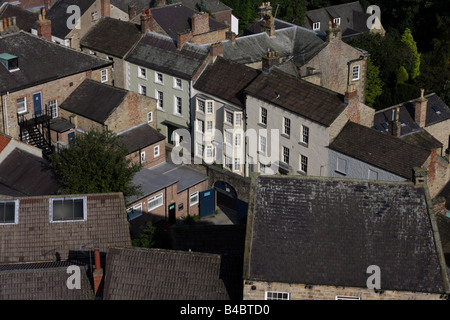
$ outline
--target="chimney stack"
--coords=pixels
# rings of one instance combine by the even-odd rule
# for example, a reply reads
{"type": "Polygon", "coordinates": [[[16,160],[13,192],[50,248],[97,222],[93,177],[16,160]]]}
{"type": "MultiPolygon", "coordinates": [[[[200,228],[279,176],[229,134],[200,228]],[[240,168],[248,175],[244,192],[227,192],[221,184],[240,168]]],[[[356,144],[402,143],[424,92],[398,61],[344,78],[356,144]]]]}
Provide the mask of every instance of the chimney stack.
{"type": "Polygon", "coordinates": [[[44,6],[46,10],[49,10],[51,6],[51,0],[44,0],[44,6]]]}
{"type": "Polygon", "coordinates": [[[344,96],[344,103],[347,104],[347,113],[346,115],[349,120],[355,123],[360,123],[360,114],[358,94],[354,84],[350,84],[347,89],[344,96]]]}
{"type": "Polygon", "coordinates": [[[265,17],[263,22],[262,23],[262,29],[271,37],[275,35],[275,24],[274,19],[272,15],[265,17]]]}
{"type": "Polygon", "coordinates": [[[100,0],[101,2],[101,17],[108,17],[112,14],[110,14],[111,8],[110,0],[100,0]]]}
{"type": "Polygon", "coordinates": [[[272,67],[281,65],[280,64],[280,58],[277,51],[273,51],[269,49],[266,54],[262,57],[262,70],[265,72],[269,72],[272,68],[272,67]]]}
{"type": "Polygon", "coordinates": [[[195,14],[191,17],[192,27],[192,32],[194,36],[197,35],[209,32],[210,31],[209,20],[209,15],[208,13],[200,12],[202,13],[195,14]]]}
{"type": "Polygon", "coordinates": [[[136,18],[137,13],[136,10],[136,5],[134,4],[129,4],[128,7],[128,12],[129,20],[132,20],[135,16],[136,18]]]}
{"type": "Polygon", "coordinates": [[[396,107],[398,108],[392,109],[393,114],[393,118],[389,121],[389,124],[390,134],[396,137],[400,137],[401,135],[401,124],[399,120],[400,111],[400,107],[396,107]]]}
{"type": "Polygon", "coordinates": [[[52,40],[51,21],[46,19],[46,12],[45,8],[43,9],[42,10],[42,14],[39,15],[39,19],[37,22],[37,32],[38,36],[40,36],[46,39],[51,41],[52,40]]]}
{"type": "Polygon", "coordinates": [[[210,56],[214,59],[218,56],[223,56],[223,46],[222,42],[217,42],[210,45],[210,56]]]}
{"type": "Polygon", "coordinates": [[[236,34],[235,33],[231,31],[227,31],[226,34],[226,39],[232,41],[230,42],[234,43],[236,38],[236,34]]]}
{"type": "Polygon", "coordinates": [[[93,273],[94,285],[94,293],[96,297],[102,296],[102,289],[103,269],[101,268],[100,251],[97,249],[95,249],[95,269],[93,273]]]}
{"type": "Polygon", "coordinates": [[[149,31],[153,31],[153,24],[154,20],[150,9],[144,10],[146,9],[142,9],[141,22],[141,32],[144,34],[148,33],[146,32],[149,31]]]}
{"type": "Polygon", "coordinates": [[[414,106],[415,104],[415,122],[420,126],[418,127],[424,128],[426,124],[427,103],[427,99],[424,96],[424,89],[421,89],[421,97],[415,101],[414,106]]]}
{"type": "Polygon", "coordinates": [[[413,170],[413,178],[414,186],[417,187],[422,187],[427,186],[428,173],[426,168],[416,167],[414,167],[413,170]]]}
{"type": "Polygon", "coordinates": [[[272,7],[270,6],[270,2],[263,2],[261,6],[259,7],[258,8],[258,18],[259,20],[267,18],[271,16],[272,16],[272,7]]]}
{"type": "Polygon", "coordinates": [[[184,44],[190,41],[191,41],[193,36],[192,31],[188,30],[190,31],[181,32],[177,34],[177,49],[180,50],[183,48],[184,44]]]}
{"type": "Polygon", "coordinates": [[[342,38],[342,33],[339,25],[338,25],[330,20],[329,23],[329,27],[327,31],[326,30],[327,36],[327,41],[330,42],[334,41],[335,40],[341,40],[342,38]]]}

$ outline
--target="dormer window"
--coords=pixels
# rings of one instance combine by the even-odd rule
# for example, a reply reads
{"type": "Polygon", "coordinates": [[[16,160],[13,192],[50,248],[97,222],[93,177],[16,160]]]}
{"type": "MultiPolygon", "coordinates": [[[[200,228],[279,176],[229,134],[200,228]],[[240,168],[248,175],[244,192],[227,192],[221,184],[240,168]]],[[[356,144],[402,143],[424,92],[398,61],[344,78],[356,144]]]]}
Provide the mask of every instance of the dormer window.
{"type": "Polygon", "coordinates": [[[13,72],[19,70],[18,57],[7,53],[3,53],[1,54],[0,55],[0,61],[3,65],[9,72],[13,72]]]}
{"type": "Polygon", "coordinates": [[[320,22],[317,22],[313,23],[313,30],[316,31],[320,29],[320,22]]]}
{"type": "Polygon", "coordinates": [[[336,26],[339,26],[341,21],[341,19],[339,18],[335,18],[334,17],[333,22],[336,26]]]}

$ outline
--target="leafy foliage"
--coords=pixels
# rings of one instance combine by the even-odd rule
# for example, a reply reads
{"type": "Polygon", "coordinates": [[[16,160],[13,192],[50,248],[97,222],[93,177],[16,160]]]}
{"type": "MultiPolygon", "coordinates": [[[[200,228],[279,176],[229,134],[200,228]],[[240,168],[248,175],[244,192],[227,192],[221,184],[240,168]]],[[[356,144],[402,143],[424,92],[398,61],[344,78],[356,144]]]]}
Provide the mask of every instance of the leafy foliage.
{"type": "Polygon", "coordinates": [[[411,51],[413,55],[413,59],[410,72],[409,72],[411,79],[415,79],[419,74],[420,76],[420,58],[421,56],[417,49],[417,45],[413,37],[409,28],[406,28],[402,36],[401,40],[411,51]]]}
{"type": "Polygon", "coordinates": [[[383,83],[379,76],[380,70],[378,66],[374,65],[371,58],[369,56],[368,60],[367,69],[366,95],[366,104],[372,107],[376,101],[377,97],[381,95],[383,91],[383,83]]]}
{"type": "Polygon", "coordinates": [[[50,165],[55,171],[64,187],[59,193],[81,193],[79,194],[95,193],[122,192],[125,197],[139,193],[139,188],[131,183],[134,175],[140,168],[140,164],[133,164],[126,158],[128,151],[125,145],[121,142],[120,138],[109,131],[101,131],[93,130],[84,135],[76,136],[75,143],[52,155],[50,159],[50,165]]]}

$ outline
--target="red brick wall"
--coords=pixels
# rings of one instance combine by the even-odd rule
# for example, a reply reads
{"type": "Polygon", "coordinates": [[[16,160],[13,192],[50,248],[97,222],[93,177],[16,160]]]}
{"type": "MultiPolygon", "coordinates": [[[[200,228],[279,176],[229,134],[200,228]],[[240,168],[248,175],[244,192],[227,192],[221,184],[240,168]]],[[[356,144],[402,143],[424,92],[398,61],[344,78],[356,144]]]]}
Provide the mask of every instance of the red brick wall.
{"type": "Polygon", "coordinates": [[[166,161],[165,140],[161,140],[160,142],[153,144],[142,149],[132,153],[127,156],[130,160],[131,158],[132,163],[136,163],[140,162],[140,154],[141,152],[145,152],[146,156],[146,161],[141,165],[145,168],[150,168],[166,161]],[[154,148],[158,145],[160,150],[160,155],[159,156],[155,158],[154,155],[154,148]]]}

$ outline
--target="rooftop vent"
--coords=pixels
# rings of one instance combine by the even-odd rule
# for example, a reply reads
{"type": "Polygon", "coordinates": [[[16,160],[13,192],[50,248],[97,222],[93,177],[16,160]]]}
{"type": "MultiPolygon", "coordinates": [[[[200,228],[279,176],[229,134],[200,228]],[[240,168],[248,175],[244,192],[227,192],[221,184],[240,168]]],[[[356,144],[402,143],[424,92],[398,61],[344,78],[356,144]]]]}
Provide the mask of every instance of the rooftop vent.
{"type": "Polygon", "coordinates": [[[11,72],[19,70],[18,59],[18,57],[7,53],[1,53],[0,56],[0,61],[3,66],[9,71],[11,72]]]}

